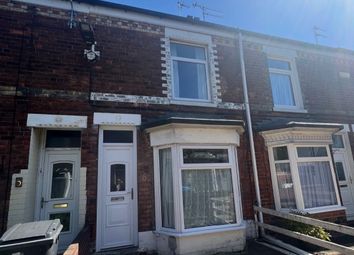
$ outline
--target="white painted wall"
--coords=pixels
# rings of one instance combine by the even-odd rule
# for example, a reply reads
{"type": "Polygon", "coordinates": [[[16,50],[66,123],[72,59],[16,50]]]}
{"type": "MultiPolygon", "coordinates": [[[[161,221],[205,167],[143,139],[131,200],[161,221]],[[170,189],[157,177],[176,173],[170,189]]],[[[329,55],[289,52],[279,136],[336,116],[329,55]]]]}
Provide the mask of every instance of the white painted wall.
{"type": "Polygon", "coordinates": [[[8,228],[18,223],[29,222],[34,220],[35,203],[36,193],[36,178],[39,165],[39,161],[40,149],[42,133],[41,129],[32,128],[30,144],[29,155],[28,169],[22,169],[19,174],[13,174],[12,179],[10,198],[8,217],[8,222],[7,226],[8,228]],[[15,180],[18,176],[23,178],[23,187],[15,187],[15,180]]]}
{"type": "Polygon", "coordinates": [[[161,127],[153,128],[147,130],[150,134],[150,140],[151,146],[159,146],[169,144],[192,144],[190,143],[199,144],[205,144],[206,139],[204,138],[208,137],[208,144],[234,144],[239,145],[240,138],[238,134],[240,127],[234,126],[226,126],[206,127],[206,125],[198,125],[198,126],[191,124],[169,124],[161,127]]]}
{"type": "Polygon", "coordinates": [[[156,237],[153,231],[147,231],[143,232],[139,232],[139,251],[156,251],[157,247],[156,241],[156,237]]]}
{"type": "Polygon", "coordinates": [[[255,221],[253,220],[245,220],[246,226],[246,238],[248,239],[252,239],[257,238],[257,228],[255,224],[255,221]]]}
{"type": "Polygon", "coordinates": [[[78,233],[83,228],[85,224],[86,210],[87,195],[86,184],[86,178],[87,168],[85,167],[81,167],[80,170],[80,177],[79,181],[80,185],[79,190],[79,222],[78,233]]]}
{"type": "Polygon", "coordinates": [[[175,255],[202,255],[213,254],[221,252],[236,252],[244,250],[246,243],[246,232],[245,228],[243,228],[239,230],[217,232],[213,233],[201,234],[190,235],[175,237],[162,234],[157,234],[157,252],[160,254],[174,254],[170,247],[174,242],[176,246],[175,255]]]}

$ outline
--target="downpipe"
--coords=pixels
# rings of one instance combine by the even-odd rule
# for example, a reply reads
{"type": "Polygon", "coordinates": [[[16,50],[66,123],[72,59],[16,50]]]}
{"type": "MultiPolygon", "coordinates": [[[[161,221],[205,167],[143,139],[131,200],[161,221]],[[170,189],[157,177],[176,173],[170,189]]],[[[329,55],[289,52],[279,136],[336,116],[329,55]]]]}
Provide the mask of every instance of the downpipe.
{"type": "MultiPolygon", "coordinates": [[[[257,165],[255,152],[254,141],[251,116],[249,100],[248,93],[248,89],[245,68],[243,45],[242,34],[240,30],[238,34],[239,42],[239,46],[240,62],[241,68],[242,82],[244,98],[244,103],[246,115],[248,133],[249,139],[252,164],[252,168],[253,172],[256,197],[257,206],[262,207],[260,194],[258,174],[258,170],[257,165]]],[[[258,216],[259,223],[263,223],[263,213],[259,211],[258,216]]],[[[264,236],[264,229],[260,227],[260,236],[264,236]]]]}

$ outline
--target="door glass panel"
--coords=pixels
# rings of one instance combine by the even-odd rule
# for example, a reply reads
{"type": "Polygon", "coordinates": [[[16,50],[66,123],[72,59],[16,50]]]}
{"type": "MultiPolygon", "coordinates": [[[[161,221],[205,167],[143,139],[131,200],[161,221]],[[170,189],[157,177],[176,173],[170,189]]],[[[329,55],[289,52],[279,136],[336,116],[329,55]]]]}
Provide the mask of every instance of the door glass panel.
{"type": "Polygon", "coordinates": [[[339,181],[344,181],[346,180],[345,175],[343,164],[342,162],[335,162],[335,166],[337,175],[339,181]]]}
{"type": "Polygon", "coordinates": [[[47,131],[46,140],[46,148],[61,148],[65,147],[70,148],[80,148],[81,146],[81,132],[79,131],[73,131],[53,130],[49,130],[47,131]]]}
{"type": "Polygon", "coordinates": [[[73,164],[71,163],[54,163],[53,166],[52,182],[51,197],[52,199],[63,198],[67,198],[70,196],[72,183],[73,164]]]}
{"type": "Polygon", "coordinates": [[[108,130],[104,130],[103,133],[103,143],[133,143],[133,132],[131,131],[122,131],[108,130]]]}
{"type": "Polygon", "coordinates": [[[126,187],[126,179],[125,168],[127,167],[123,164],[113,164],[115,165],[111,165],[111,185],[110,191],[113,192],[121,191],[125,191],[126,187]]]}
{"type": "Polygon", "coordinates": [[[61,223],[63,226],[62,232],[65,232],[70,231],[70,213],[68,212],[64,212],[66,213],[58,213],[50,214],[49,218],[50,220],[59,219],[61,223]]]}

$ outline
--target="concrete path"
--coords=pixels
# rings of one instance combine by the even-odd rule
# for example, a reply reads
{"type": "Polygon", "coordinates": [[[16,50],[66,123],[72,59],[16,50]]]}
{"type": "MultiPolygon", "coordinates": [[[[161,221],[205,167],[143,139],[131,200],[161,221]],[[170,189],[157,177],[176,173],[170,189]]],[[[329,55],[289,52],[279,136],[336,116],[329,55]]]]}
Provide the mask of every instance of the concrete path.
{"type": "MultiPolygon", "coordinates": [[[[238,254],[257,255],[282,255],[285,254],[281,252],[272,248],[271,249],[269,244],[268,246],[267,243],[255,240],[253,240],[247,242],[247,246],[245,251],[238,254]]],[[[292,254],[290,253],[284,253],[287,254],[292,254]]]]}

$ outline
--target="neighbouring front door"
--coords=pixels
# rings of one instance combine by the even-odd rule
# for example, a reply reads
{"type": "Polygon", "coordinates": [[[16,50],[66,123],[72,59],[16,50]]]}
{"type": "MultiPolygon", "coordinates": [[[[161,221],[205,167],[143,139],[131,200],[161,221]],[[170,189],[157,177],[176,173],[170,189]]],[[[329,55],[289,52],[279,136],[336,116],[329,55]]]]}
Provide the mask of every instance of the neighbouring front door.
{"type": "Polygon", "coordinates": [[[99,250],[118,247],[135,245],[136,226],[135,221],[135,202],[136,192],[134,189],[134,175],[133,152],[134,150],[133,143],[133,131],[110,131],[104,130],[103,133],[104,138],[101,144],[101,158],[100,162],[98,190],[99,195],[98,200],[98,217],[97,222],[98,226],[97,237],[97,249],[99,250]],[[120,136],[125,137],[120,140],[120,136]]]}
{"type": "Polygon", "coordinates": [[[345,136],[340,134],[336,134],[338,135],[334,135],[333,154],[336,172],[340,188],[341,197],[342,197],[343,204],[346,208],[346,212],[347,220],[354,220],[354,208],[353,185],[353,180],[352,173],[350,165],[350,159],[346,150],[345,136]]]}
{"type": "Polygon", "coordinates": [[[63,228],[59,240],[59,250],[65,249],[73,240],[77,235],[78,213],[77,192],[80,161],[80,149],[62,150],[55,149],[53,150],[46,150],[43,168],[43,183],[42,192],[40,200],[40,219],[43,220],[60,219],[63,228]]]}

